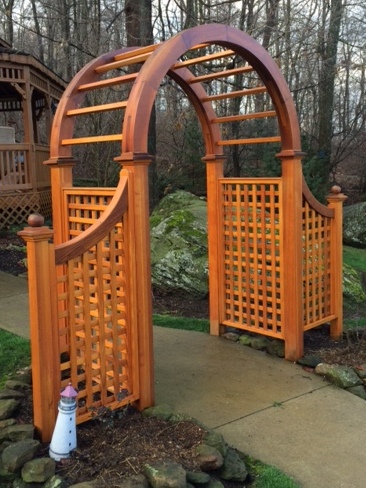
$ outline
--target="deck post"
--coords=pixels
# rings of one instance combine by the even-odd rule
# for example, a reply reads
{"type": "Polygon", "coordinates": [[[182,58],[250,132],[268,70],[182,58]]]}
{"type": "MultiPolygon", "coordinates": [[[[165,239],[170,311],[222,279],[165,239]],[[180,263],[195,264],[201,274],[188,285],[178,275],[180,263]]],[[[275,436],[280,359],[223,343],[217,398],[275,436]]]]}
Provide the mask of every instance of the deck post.
{"type": "Polygon", "coordinates": [[[220,255],[220,237],[222,233],[220,226],[220,192],[218,180],[223,177],[223,165],[226,157],[219,155],[208,155],[202,159],[206,164],[207,186],[207,223],[208,245],[209,281],[209,307],[210,333],[217,336],[221,334],[220,326],[223,307],[223,294],[221,288],[223,282],[222,277],[222,271],[220,255]]]}
{"type": "Polygon", "coordinates": [[[147,155],[125,153],[121,156],[114,159],[132,174],[129,180],[129,198],[128,225],[129,229],[128,240],[128,249],[130,269],[129,273],[130,293],[131,321],[137,322],[131,325],[137,330],[139,376],[139,399],[136,403],[139,410],[142,410],[153,405],[155,400],[154,391],[154,366],[153,343],[152,301],[150,240],[149,201],[148,172],[151,157],[147,155]]]}
{"type": "Polygon", "coordinates": [[[43,217],[33,214],[28,220],[29,226],[17,234],[27,243],[29,303],[30,331],[32,366],[33,398],[33,421],[37,433],[43,442],[50,442],[57,417],[57,404],[59,396],[60,382],[60,376],[58,364],[59,356],[58,339],[55,318],[55,312],[57,305],[55,270],[54,247],[49,241],[53,235],[53,231],[47,227],[43,226],[43,217]]]}
{"type": "Polygon", "coordinates": [[[300,151],[286,150],[277,155],[282,161],[282,216],[281,233],[282,237],[281,260],[281,295],[282,321],[284,330],[285,346],[285,359],[295,361],[303,356],[303,341],[302,298],[303,289],[302,282],[302,193],[302,171],[301,160],[303,155],[300,151]]]}
{"type": "Polygon", "coordinates": [[[347,197],[341,193],[341,188],[337,186],[333,186],[331,190],[331,194],[327,196],[328,207],[334,209],[334,217],[331,221],[331,234],[330,238],[331,246],[330,271],[331,277],[331,314],[337,317],[330,322],[330,335],[333,340],[337,340],[342,337],[343,327],[343,241],[342,235],[343,227],[343,204],[347,197]]]}

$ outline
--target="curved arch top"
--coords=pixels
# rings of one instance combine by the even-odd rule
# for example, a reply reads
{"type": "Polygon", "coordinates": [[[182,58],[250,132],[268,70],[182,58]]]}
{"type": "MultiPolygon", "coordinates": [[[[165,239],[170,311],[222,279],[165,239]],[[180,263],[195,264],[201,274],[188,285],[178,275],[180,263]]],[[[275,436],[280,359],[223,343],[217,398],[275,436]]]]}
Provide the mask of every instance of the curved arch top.
{"type": "MultiPolygon", "coordinates": [[[[275,62],[264,48],[254,39],[238,29],[228,26],[216,24],[195,27],[182,32],[160,45],[151,55],[142,67],[131,91],[125,117],[123,132],[124,136],[122,145],[123,153],[147,153],[147,138],[150,115],[157,92],[164,77],[180,57],[189,50],[200,44],[216,44],[232,50],[250,64],[259,75],[273,101],[278,120],[281,137],[281,150],[301,152],[300,133],[296,111],[290,91],[280,70],[275,62]]],[[[211,154],[222,154],[222,149],[217,145],[218,139],[218,132],[213,130],[210,121],[210,104],[200,102],[199,89],[188,85],[186,76],[180,76],[180,68],[174,71],[174,78],[182,87],[190,99],[194,104],[200,119],[206,143],[206,153],[211,154]]]]}

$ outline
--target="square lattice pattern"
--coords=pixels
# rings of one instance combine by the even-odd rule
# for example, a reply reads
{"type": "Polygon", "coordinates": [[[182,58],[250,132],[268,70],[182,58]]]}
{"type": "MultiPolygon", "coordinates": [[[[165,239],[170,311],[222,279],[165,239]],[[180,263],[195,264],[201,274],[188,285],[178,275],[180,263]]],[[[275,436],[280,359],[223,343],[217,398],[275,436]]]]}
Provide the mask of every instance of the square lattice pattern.
{"type": "MultiPolygon", "coordinates": [[[[82,421],[102,408],[108,407],[113,408],[121,406],[133,400],[135,388],[131,372],[134,356],[130,346],[131,334],[126,290],[127,272],[127,262],[124,225],[123,220],[103,239],[82,255],[69,261],[66,266],[59,266],[59,326],[60,336],[62,387],[70,382],[78,388],[78,421],[82,421]]],[[[111,196],[104,191],[102,195],[68,195],[68,211],[71,235],[76,236],[95,221],[106,207],[111,196]]]]}
{"type": "Polygon", "coordinates": [[[270,336],[282,338],[281,319],[281,257],[280,234],[281,225],[280,206],[281,182],[277,179],[261,182],[257,180],[236,181],[232,180],[222,180],[222,209],[224,276],[225,314],[224,325],[248,330],[270,336]]]}

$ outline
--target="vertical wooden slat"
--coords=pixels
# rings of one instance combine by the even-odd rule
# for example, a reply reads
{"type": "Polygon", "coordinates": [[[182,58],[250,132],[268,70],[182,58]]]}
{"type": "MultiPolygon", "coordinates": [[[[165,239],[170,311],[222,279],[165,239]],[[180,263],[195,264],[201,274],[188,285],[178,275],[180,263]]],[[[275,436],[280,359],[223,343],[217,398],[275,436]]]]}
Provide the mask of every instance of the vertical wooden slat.
{"type": "MultiPolygon", "coordinates": [[[[103,275],[104,271],[103,260],[103,254],[104,242],[102,239],[96,246],[96,261],[94,266],[94,270],[96,283],[96,294],[97,316],[96,322],[95,322],[97,330],[97,337],[96,342],[92,349],[99,353],[95,364],[99,364],[100,386],[100,397],[103,405],[105,405],[107,400],[108,383],[106,359],[106,344],[107,340],[106,335],[107,310],[105,308],[103,286],[103,275]]],[[[111,272],[112,263],[109,261],[109,272],[111,272]]],[[[95,219],[95,210],[93,210],[94,216],[95,219]]]]}
{"type": "Polygon", "coordinates": [[[260,293],[259,286],[260,272],[258,266],[260,258],[258,243],[259,239],[258,230],[258,205],[259,205],[257,189],[257,184],[252,184],[252,196],[253,200],[252,211],[252,226],[251,239],[252,243],[251,248],[251,258],[253,261],[253,263],[251,262],[252,277],[254,294],[253,298],[251,298],[251,302],[253,302],[252,315],[256,329],[260,327],[259,312],[259,297],[260,293]]]}
{"type": "Polygon", "coordinates": [[[261,225],[260,229],[261,249],[261,285],[262,305],[261,316],[262,314],[263,329],[267,331],[268,329],[268,321],[269,305],[267,299],[267,261],[266,257],[267,243],[267,239],[266,216],[267,212],[266,199],[267,192],[266,185],[261,185],[260,188],[261,205],[260,212],[260,221],[261,225]]]}
{"type": "Polygon", "coordinates": [[[240,324],[243,319],[243,300],[242,296],[243,276],[242,269],[243,257],[242,246],[243,242],[242,219],[241,185],[237,183],[235,193],[235,201],[236,213],[233,212],[233,223],[236,222],[236,237],[234,242],[236,243],[236,252],[233,252],[232,259],[232,266],[236,266],[236,271],[233,283],[233,291],[236,303],[236,319],[240,324]]]}

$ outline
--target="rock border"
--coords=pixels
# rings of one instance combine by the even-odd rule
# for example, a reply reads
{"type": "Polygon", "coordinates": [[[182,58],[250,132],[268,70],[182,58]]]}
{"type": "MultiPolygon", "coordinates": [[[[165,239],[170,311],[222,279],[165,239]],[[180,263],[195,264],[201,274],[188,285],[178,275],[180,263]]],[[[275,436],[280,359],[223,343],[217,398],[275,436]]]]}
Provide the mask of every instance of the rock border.
{"type": "MultiPolygon", "coordinates": [[[[338,387],[347,391],[359,397],[366,401],[366,364],[362,364],[356,367],[345,366],[336,364],[331,364],[323,363],[321,359],[317,356],[309,356],[298,359],[297,363],[303,367],[309,372],[313,372],[323,377],[331,383],[338,387]]],[[[235,329],[225,333],[220,337],[238,343],[244,346],[248,346],[254,349],[262,351],[280,358],[284,358],[284,342],[277,339],[273,339],[263,336],[256,336],[245,333],[240,333],[235,329]]]]}
{"type": "MultiPolygon", "coordinates": [[[[174,412],[173,408],[168,405],[159,405],[145,410],[141,414],[146,417],[155,417],[171,422],[189,421],[198,425],[206,432],[201,443],[196,448],[196,459],[200,471],[188,472],[179,464],[167,461],[160,461],[145,465],[143,474],[120,480],[119,488],[224,488],[223,480],[242,483],[253,481],[245,464],[245,456],[237,450],[229,446],[225,441],[222,435],[209,428],[188,415],[174,412]]],[[[0,479],[16,488],[27,488],[34,485],[40,488],[66,488],[66,481],[60,476],[55,474],[56,464],[54,460],[48,457],[36,457],[37,452],[41,445],[39,441],[34,439],[35,430],[33,424],[17,424],[15,416],[22,400],[31,388],[31,368],[26,368],[6,382],[4,390],[0,390],[0,479]]],[[[99,488],[103,486],[99,480],[87,480],[69,486],[69,488],[99,488]]]]}

